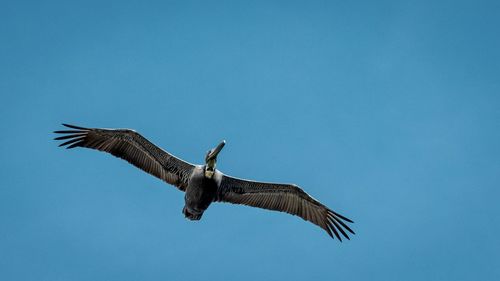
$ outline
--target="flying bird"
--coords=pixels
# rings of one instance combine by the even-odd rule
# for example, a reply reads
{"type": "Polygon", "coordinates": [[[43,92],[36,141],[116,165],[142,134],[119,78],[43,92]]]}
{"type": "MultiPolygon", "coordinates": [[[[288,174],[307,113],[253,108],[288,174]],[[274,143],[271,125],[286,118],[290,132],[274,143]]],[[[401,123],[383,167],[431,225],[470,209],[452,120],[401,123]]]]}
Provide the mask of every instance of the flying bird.
{"type": "Polygon", "coordinates": [[[309,195],[296,185],[290,184],[261,182],[242,179],[226,175],[216,169],[217,156],[225,145],[225,140],[206,153],[204,165],[194,165],[180,159],[156,146],[134,130],[124,129],[87,128],[65,124],[61,124],[72,130],[61,130],[53,132],[64,135],[55,138],[55,140],[67,140],[59,145],[67,148],[84,147],[103,151],[125,160],[142,170],[172,185],[185,192],[185,205],[182,211],[186,218],[192,220],[200,220],[203,214],[212,202],[223,202],[246,205],[265,209],[283,212],[298,216],[324,229],[330,237],[336,237],[342,242],[341,235],[349,240],[348,232],[355,234],[346,223],[354,223],[351,220],[333,211],[309,195]]]}

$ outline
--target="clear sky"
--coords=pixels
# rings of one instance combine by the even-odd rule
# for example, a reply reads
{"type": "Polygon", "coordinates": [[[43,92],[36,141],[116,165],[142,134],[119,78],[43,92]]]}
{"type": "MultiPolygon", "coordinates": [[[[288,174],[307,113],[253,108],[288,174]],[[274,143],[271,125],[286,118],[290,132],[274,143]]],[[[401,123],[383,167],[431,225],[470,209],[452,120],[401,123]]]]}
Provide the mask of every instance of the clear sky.
{"type": "Polygon", "coordinates": [[[14,1],[0,3],[0,174],[0,280],[445,280],[500,280],[500,38],[500,4],[496,1],[41,1],[14,1]],[[106,154],[84,149],[65,150],[57,147],[52,131],[60,129],[63,122],[90,127],[123,127],[135,129],[161,147],[190,162],[201,163],[207,150],[226,138],[227,144],[219,157],[218,168],[227,174],[258,180],[295,183],[328,206],[354,220],[355,237],[342,243],[332,239],[321,229],[290,215],[241,206],[213,204],[198,223],[185,220],[181,212],[184,202],[182,193],[119,159],[106,154]]]}

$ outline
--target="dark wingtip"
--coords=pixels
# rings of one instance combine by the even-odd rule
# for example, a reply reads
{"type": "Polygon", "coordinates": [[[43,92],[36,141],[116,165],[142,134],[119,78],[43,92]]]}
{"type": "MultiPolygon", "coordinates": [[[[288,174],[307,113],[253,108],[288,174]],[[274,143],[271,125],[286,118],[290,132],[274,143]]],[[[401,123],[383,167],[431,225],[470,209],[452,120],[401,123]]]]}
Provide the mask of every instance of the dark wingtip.
{"type": "Polygon", "coordinates": [[[53,133],[62,134],[72,134],[83,133],[86,131],[82,130],[56,130],[58,131],[53,131],[53,133]]]}
{"type": "Polygon", "coordinates": [[[63,126],[74,129],[81,130],[90,130],[87,128],[77,126],[64,123],[62,123],[63,126]]]}
{"type": "Polygon", "coordinates": [[[339,218],[332,214],[330,214],[330,216],[328,218],[330,221],[336,225],[338,224],[336,222],[340,223],[346,230],[353,234],[355,234],[353,230],[345,223],[339,218]]]}
{"type": "Polygon", "coordinates": [[[332,238],[334,238],[332,233],[329,227],[327,226],[328,227],[324,228],[329,236],[332,238]]]}
{"type": "Polygon", "coordinates": [[[352,220],[337,213],[331,210],[328,210],[329,212],[338,217],[350,223],[354,223],[354,221],[352,221],[352,220]]]}
{"type": "Polygon", "coordinates": [[[75,143],[77,144],[73,144],[71,145],[66,147],[66,149],[72,149],[80,145],[78,144],[80,143],[75,143]]]}
{"type": "Polygon", "coordinates": [[[330,228],[335,235],[339,240],[341,243],[342,241],[342,240],[340,236],[334,226],[330,226],[330,228]]]}
{"type": "Polygon", "coordinates": [[[86,139],[87,135],[92,129],[81,127],[64,123],[61,124],[64,126],[72,129],[74,130],[61,130],[53,131],[54,133],[59,134],[64,134],[62,135],[54,138],[54,140],[68,140],[58,145],[60,146],[58,147],[62,147],[66,146],[66,149],[70,149],[78,146],[82,146],[85,142],[85,137],[86,139]]]}
{"type": "Polygon", "coordinates": [[[350,223],[354,223],[354,221],[350,219],[340,215],[336,213],[337,216],[350,223]]]}
{"type": "Polygon", "coordinates": [[[337,236],[337,237],[340,243],[341,242],[342,243],[343,242],[341,236],[337,236]]]}
{"type": "Polygon", "coordinates": [[[55,139],[53,140],[63,140],[71,138],[76,138],[81,137],[87,135],[84,133],[81,133],[77,134],[73,134],[65,135],[53,138],[55,139]]]}
{"type": "Polygon", "coordinates": [[[86,141],[83,140],[81,140],[72,144],[67,147],[66,148],[66,149],[70,149],[80,146],[86,141]]]}
{"type": "Polygon", "coordinates": [[[329,221],[333,226],[334,227],[340,231],[343,236],[349,240],[350,240],[348,235],[347,234],[342,228],[335,220],[335,218],[328,217],[327,220],[329,220],[329,221]]]}
{"type": "MultiPolygon", "coordinates": [[[[60,144],[59,146],[61,147],[62,146],[69,145],[75,143],[79,143],[85,139],[85,136],[79,136],[77,137],[71,138],[71,139],[65,142],[60,144]]],[[[75,147],[71,145],[70,148],[75,147]]]]}

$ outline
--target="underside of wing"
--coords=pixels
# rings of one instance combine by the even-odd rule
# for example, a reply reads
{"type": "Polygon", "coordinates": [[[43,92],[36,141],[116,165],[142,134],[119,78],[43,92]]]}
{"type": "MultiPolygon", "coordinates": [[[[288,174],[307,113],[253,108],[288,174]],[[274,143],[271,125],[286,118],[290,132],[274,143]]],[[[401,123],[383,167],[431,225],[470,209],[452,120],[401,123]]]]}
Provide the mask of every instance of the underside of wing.
{"type": "Polygon", "coordinates": [[[106,152],[125,160],[146,172],[166,182],[175,186],[184,191],[187,186],[189,177],[194,166],[174,156],[158,147],[136,132],[128,129],[111,129],[85,128],[66,124],[62,124],[72,130],[62,130],[53,132],[64,135],[55,138],[55,140],[67,140],[58,146],[66,146],[66,148],[84,147],[106,152]]]}
{"type": "Polygon", "coordinates": [[[351,220],[331,210],[309,195],[296,185],[290,184],[269,183],[252,181],[240,179],[224,175],[220,175],[220,181],[216,201],[241,204],[271,210],[283,212],[298,216],[307,221],[314,223],[323,229],[333,238],[333,234],[342,242],[341,234],[349,240],[348,232],[355,234],[346,223],[352,223],[351,220]]]}

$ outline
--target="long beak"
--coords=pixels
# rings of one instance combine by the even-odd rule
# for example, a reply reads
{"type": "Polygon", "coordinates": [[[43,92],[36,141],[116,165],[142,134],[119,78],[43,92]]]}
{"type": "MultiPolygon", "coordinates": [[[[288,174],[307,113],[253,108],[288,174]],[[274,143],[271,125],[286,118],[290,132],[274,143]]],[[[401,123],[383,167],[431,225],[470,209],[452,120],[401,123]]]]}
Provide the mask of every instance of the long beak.
{"type": "Polygon", "coordinates": [[[221,151],[225,144],[226,143],[224,139],[218,146],[211,151],[207,158],[207,160],[216,159],[217,156],[220,151],[221,151]]]}

